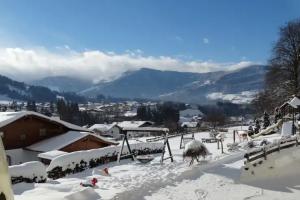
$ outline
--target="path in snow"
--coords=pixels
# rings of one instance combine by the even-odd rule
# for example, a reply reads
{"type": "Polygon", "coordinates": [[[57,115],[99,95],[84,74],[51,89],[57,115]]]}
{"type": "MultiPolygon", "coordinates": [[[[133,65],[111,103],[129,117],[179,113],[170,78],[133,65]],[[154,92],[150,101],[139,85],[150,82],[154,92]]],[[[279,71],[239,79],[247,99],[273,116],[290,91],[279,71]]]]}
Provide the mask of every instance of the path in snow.
{"type": "MultiPolygon", "coordinates": [[[[186,167],[187,164],[185,162],[185,171],[179,174],[170,172],[167,177],[161,178],[155,180],[149,179],[141,184],[137,187],[125,191],[117,195],[112,199],[125,200],[139,200],[144,199],[144,197],[148,196],[158,191],[162,188],[169,187],[174,187],[177,183],[184,182],[188,182],[195,181],[201,177],[204,173],[203,172],[204,169],[208,169],[216,165],[220,165],[217,163],[222,163],[229,159],[230,160],[236,159],[241,160],[242,154],[237,152],[237,154],[227,158],[211,163],[204,161],[201,162],[196,165],[190,167],[186,167]]],[[[207,192],[203,189],[196,188],[194,195],[199,199],[207,195],[207,192]]],[[[187,194],[190,190],[186,190],[182,192],[187,194]]],[[[173,199],[179,199],[179,197],[174,196],[177,198],[170,198],[173,199]]],[[[182,195],[183,199],[191,199],[189,198],[185,198],[182,195]]],[[[177,166],[175,170],[178,170],[177,166]]]]}

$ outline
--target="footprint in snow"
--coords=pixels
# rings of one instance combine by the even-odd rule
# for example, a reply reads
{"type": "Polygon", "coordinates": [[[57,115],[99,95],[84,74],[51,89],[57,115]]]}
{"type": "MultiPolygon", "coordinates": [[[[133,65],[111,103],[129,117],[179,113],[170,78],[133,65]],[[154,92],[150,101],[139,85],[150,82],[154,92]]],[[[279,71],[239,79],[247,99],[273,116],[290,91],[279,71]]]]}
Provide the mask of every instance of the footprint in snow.
{"type": "Polygon", "coordinates": [[[208,193],[207,192],[207,191],[200,189],[198,189],[194,191],[196,195],[198,200],[205,200],[208,193]]]}

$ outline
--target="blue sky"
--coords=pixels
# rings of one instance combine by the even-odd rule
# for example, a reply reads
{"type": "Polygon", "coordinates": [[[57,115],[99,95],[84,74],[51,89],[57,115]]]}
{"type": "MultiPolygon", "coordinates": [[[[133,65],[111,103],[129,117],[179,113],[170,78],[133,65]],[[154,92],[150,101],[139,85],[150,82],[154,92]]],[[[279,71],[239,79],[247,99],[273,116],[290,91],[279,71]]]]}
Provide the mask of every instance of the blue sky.
{"type": "Polygon", "coordinates": [[[243,61],[266,63],[269,57],[272,44],[277,40],[279,27],[289,20],[300,17],[300,1],[294,0],[209,0],[177,0],[96,0],[81,1],[77,0],[32,0],[20,1],[10,0],[4,1],[0,0],[0,48],[20,48],[24,50],[41,48],[48,53],[56,53],[59,46],[80,53],[87,51],[113,52],[117,54],[123,54],[130,51],[137,52],[145,57],[152,56],[156,58],[163,56],[181,60],[218,63],[237,63],[243,61]]]}

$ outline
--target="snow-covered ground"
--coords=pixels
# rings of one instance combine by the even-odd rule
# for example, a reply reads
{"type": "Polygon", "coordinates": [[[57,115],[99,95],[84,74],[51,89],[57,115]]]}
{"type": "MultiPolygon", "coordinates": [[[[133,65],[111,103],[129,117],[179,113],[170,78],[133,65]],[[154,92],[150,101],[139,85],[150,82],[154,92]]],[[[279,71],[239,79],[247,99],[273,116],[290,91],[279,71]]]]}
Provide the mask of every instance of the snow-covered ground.
{"type": "MultiPolygon", "coordinates": [[[[188,162],[182,160],[182,149],[179,149],[180,137],[171,138],[170,142],[174,159],[172,164],[169,159],[160,165],[160,155],[159,153],[151,163],[143,164],[129,160],[122,160],[120,164],[112,163],[105,165],[63,178],[56,180],[48,180],[47,183],[35,184],[20,183],[13,186],[16,200],[30,200],[34,199],[53,200],[77,199],[84,200],[109,199],[139,200],[144,199],[148,200],[169,199],[186,199],[190,200],[209,199],[228,199],[232,200],[239,199],[298,199],[300,194],[300,174],[299,170],[293,170],[293,175],[286,178],[281,178],[277,180],[275,175],[272,180],[247,183],[241,183],[240,176],[244,152],[240,152],[228,153],[225,145],[232,142],[232,133],[228,133],[224,143],[225,154],[221,154],[221,150],[217,150],[217,143],[211,143],[206,145],[212,155],[199,163],[192,166],[188,166],[188,162]],[[94,177],[98,179],[97,187],[93,189],[88,188],[84,188],[79,184],[94,177]],[[103,176],[101,171],[104,167],[108,167],[110,176],[103,176]]],[[[207,132],[194,134],[197,140],[209,136],[207,132]]],[[[296,167],[300,166],[300,162],[290,167],[290,171],[296,167]]]]}

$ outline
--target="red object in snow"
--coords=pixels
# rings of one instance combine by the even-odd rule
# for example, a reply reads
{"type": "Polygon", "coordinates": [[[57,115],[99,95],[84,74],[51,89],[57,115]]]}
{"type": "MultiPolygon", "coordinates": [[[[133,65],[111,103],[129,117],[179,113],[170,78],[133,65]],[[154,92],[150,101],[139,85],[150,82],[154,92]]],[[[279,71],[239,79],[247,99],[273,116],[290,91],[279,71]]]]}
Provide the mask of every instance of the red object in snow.
{"type": "Polygon", "coordinates": [[[91,181],[92,185],[95,186],[98,181],[96,178],[93,178],[91,181]]]}
{"type": "Polygon", "coordinates": [[[80,183],[81,186],[86,187],[95,187],[97,182],[99,181],[95,178],[94,178],[90,180],[86,183],[80,183]]]}

